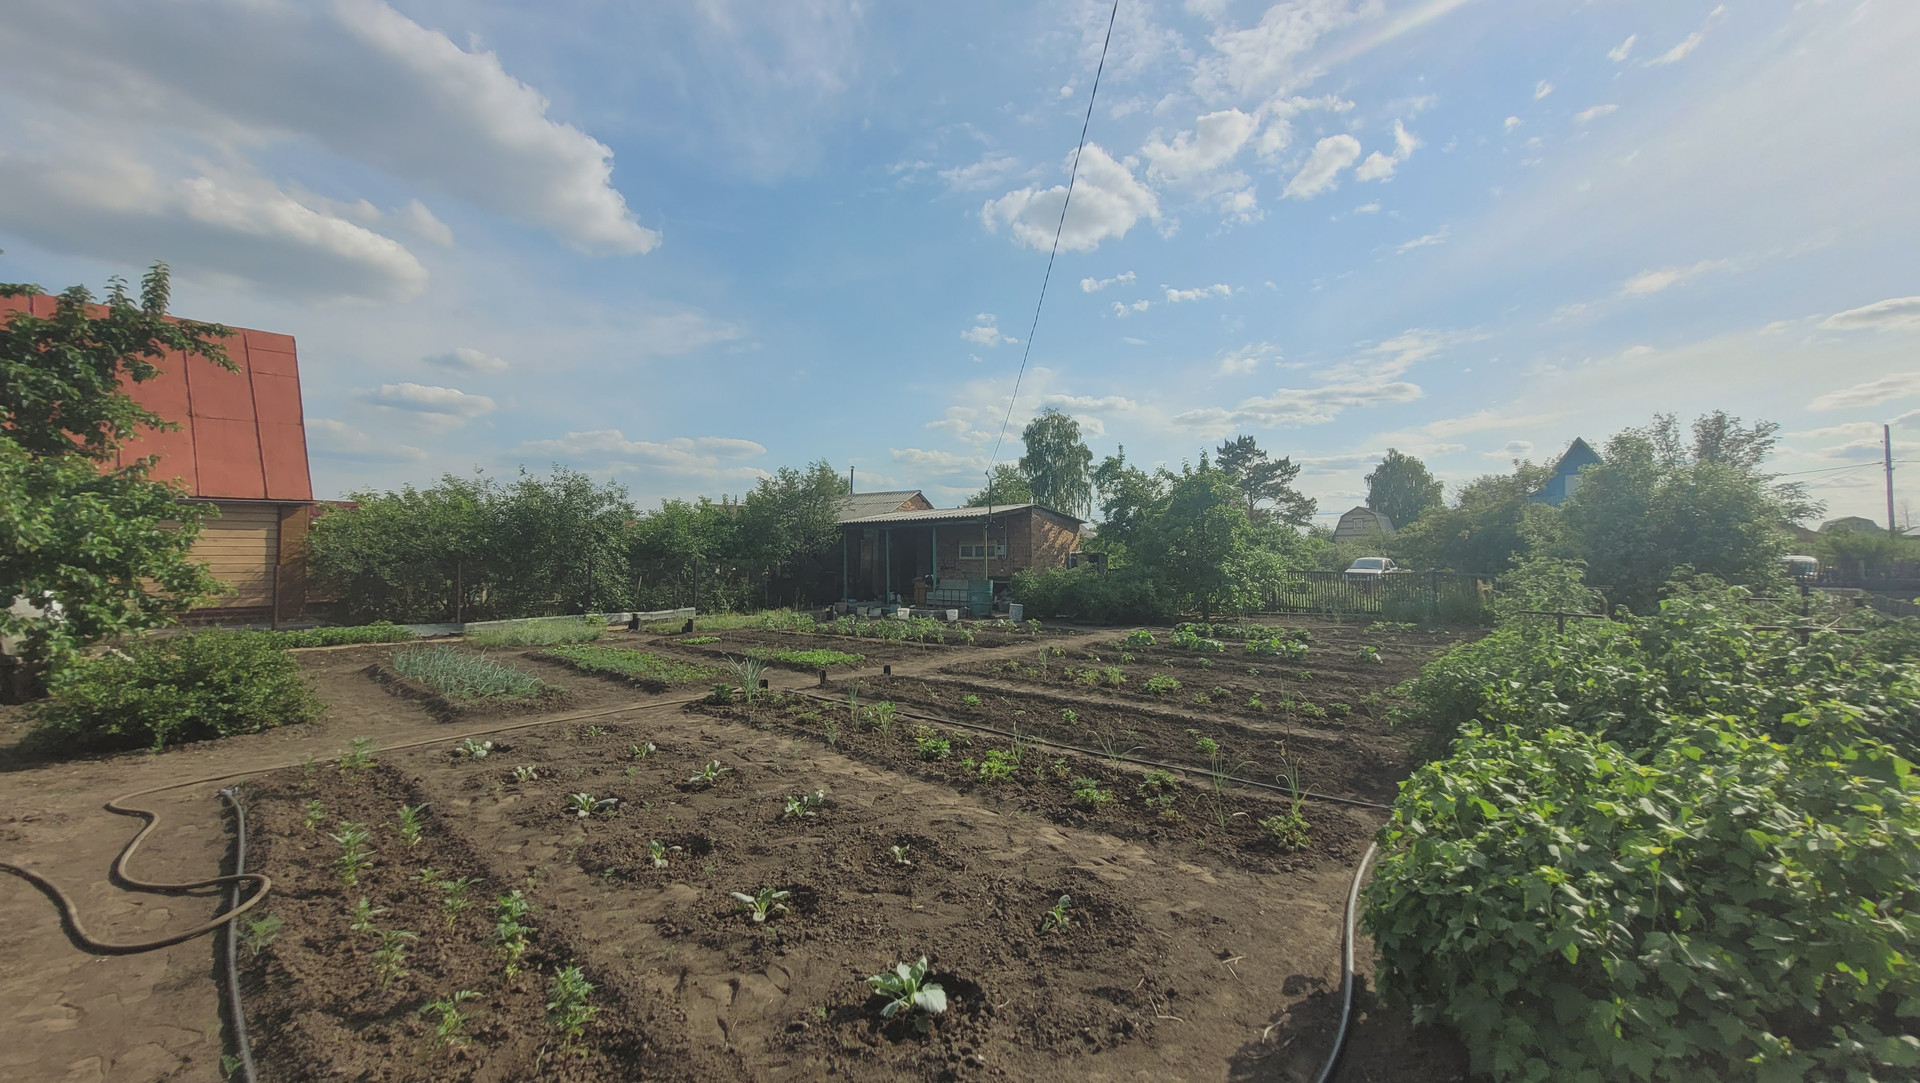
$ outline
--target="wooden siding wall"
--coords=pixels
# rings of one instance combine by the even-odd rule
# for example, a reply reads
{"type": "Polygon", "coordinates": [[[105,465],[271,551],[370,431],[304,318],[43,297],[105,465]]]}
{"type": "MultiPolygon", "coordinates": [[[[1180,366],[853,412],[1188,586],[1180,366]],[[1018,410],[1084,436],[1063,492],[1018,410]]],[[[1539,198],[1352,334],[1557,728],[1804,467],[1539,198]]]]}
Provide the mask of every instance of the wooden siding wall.
{"type": "Polygon", "coordinates": [[[274,573],[281,556],[281,505],[263,504],[220,503],[220,516],[206,521],[192,551],[193,558],[207,563],[213,575],[233,591],[210,599],[207,609],[263,608],[273,604],[274,573]]]}

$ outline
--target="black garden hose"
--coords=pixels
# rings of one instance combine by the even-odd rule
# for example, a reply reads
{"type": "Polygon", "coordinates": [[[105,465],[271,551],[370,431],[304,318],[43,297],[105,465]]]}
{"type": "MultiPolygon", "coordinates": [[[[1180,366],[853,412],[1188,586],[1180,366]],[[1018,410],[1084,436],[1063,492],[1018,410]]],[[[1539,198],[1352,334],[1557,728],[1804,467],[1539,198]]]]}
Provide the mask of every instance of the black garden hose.
{"type": "MultiPolygon", "coordinates": [[[[232,885],[229,906],[236,909],[229,912],[226,924],[227,958],[227,983],[234,1038],[239,1054],[241,1070],[245,1083],[256,1083],[255,1069],[239,986],[237,922],[231,920],[240,903],[240,887],[237,882],[232,885]]],[[[246,818],[243,806],[238,802],[236,786],[220,790],[220,795],[233,809],[236,825],[235,878],[245,875],[246,847],[246,818]]],[[[264,888],[258,895],[265,895],[264,888]]]]}
{"type": "Polygon", "coordinates": [[[1363,855],[1354,875],[1345,914],[1342,971],[1343,1003],[1339,1027],[1329,1055],[1316,1083],[1329,1083],[1337,1067],[1350,1024],[1354,989],[1354,947],[1358,901],[1361,885],[1368,867],[1377,852],[1377,844],[1371,844],[1363,855]]]}

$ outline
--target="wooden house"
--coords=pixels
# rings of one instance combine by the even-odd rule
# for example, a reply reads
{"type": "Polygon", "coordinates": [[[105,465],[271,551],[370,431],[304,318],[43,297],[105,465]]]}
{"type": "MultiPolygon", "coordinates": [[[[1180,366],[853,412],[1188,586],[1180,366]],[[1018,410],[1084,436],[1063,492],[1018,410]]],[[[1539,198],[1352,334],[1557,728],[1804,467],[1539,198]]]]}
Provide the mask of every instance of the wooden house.
{"type": "Polygon", "coordinates": [[[1067,567],[1069,555],[1078,551],[1082,520],[1035,503],[946,509],[914,508],[870,514],[842,520],[844,600],[899,600],[903,603],[927,605],[965,605],[979,613],[997,589],[1006,586],[1017,571],[1067,567]]]}

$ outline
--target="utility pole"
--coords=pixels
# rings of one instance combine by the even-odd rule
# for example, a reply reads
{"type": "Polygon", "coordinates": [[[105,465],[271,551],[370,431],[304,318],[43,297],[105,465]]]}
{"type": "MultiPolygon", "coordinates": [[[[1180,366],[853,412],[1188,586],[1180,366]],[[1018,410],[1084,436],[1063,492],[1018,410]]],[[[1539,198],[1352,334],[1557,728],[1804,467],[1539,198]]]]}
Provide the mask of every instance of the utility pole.
{"type": "Polygon", "coordinates": [[[1883,451],[1886,486],[1887,525],[1890,536],[1896,534],[1893,483],[1893,463],[1891,457],[1890,424],[1883,424],[1883,451]]]}

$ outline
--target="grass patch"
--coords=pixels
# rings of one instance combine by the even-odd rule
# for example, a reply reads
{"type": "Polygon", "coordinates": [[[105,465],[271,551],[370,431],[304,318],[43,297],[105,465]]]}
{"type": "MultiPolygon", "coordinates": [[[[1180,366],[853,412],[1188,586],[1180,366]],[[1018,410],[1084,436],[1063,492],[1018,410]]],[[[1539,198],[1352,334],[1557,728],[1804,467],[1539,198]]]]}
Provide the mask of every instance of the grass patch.
{"type": "Polygon", "coordinates": [[[465,641],[470,645],[484,648],[550,646],[596,640],[606,633],[606,624],[597,618],[569,617],[565,618],[540,618],[466,634],[465,641]]]}
{"type": "Polygon", "coordinates": [[[263,633],[271,636],[273,645],[280,648],[302,648],[399,642],[416,638],[415,633],[404,627],[384,621],[359,626],[341,627],[322,627],[300,630],[285,630],[263,633]]]}
{"type": "Polygon", "coordinates": [[[449,646],[408,649],[394,655],[393,668],[401,675],[450,699],[469,700],[493,698],[531,698],[542,693],[547,686],[539,678],[512,667],[491,661],[483,656],[449,646]]]}
{"type": "Polygon", "coordinates": [[[556,647],[544,653],[545,656],[562,660],[587,673],[619,677],[638,682],[660,682],[668,684],[690,684],[710,682],[719,676],[716,670],[681,662],[642,651],[589,644],[556,647]]]}
{"type": "Polygon", "coordinates": [[[828,649],[813,649],[809,650],[787,650],[766,652],[760,656],[773,663],[810,669],[829,668],[835,666],[859,664],[865,660],[865,656],[828,649]]]}

